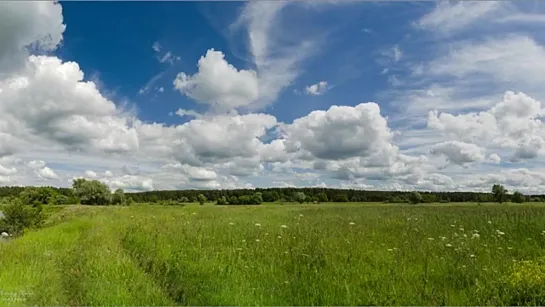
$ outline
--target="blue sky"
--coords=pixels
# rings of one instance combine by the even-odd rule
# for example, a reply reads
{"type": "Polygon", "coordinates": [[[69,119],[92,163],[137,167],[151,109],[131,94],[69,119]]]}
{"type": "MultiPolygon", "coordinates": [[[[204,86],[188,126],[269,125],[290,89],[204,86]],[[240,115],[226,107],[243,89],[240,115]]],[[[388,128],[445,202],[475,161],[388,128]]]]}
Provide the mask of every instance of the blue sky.
{"type": "Polygon", "coordinates": [[[0,11],[0,185],[46,185],[69,186],[75,177],[100,179],[112,187],[130,190],[291,186],[319,186],[390,190],[488,190],[495,182],[525,193],[540,193],[545,185],[545,176],[541,173],[545,148],[545,128],[542,124],[545,74],[545,5],[539,1],[506,1],[377,2],[329,1],[181,2],[1,2],[0,11]],[[10,18],[2,18],[2,12],[10,12],[10,18]]]}

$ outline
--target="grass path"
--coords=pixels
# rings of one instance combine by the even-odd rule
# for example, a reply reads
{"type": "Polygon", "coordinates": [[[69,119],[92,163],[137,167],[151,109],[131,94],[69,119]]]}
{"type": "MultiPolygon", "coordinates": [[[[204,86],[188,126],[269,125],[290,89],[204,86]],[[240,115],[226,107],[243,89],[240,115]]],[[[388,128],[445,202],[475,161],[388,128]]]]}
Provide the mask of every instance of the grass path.
{"type": "Polygon", "coordinates": [[[537,294],[544,291],[545,267],[534,262],[545,255],[545,206],[419,206],[293,205],[267,206],[234,207],[198,206],[174,207],[148,206],[93,208],[81,206],[67,207],[51,216],[49,227],[33,232],[0,246],[0,306],[51,305],[429,305],[488,305],[545,304],[545,297],[537,294]],[[532,260],[531,270],[513,270],[521,260],[532,260]]]}

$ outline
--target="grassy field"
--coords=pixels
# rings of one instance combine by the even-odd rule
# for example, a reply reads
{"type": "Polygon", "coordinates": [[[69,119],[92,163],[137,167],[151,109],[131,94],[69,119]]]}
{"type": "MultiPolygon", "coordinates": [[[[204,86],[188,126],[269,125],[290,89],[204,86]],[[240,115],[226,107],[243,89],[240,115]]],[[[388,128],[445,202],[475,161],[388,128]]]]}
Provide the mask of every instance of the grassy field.
{"type": "Polygon", "coordinates": [[[346,204],[234,206],[219,207],[208,204],[177,207],[140,205],[129,207],[101,207],[69,206],[51,211],[47,227],[0,245],[0,305],[22,306],[35,305],[495,305],[545,304],[545,263],[540,258],[545,255],[545,206],[532,204],[518,205],[422,205],[346,204]]]}

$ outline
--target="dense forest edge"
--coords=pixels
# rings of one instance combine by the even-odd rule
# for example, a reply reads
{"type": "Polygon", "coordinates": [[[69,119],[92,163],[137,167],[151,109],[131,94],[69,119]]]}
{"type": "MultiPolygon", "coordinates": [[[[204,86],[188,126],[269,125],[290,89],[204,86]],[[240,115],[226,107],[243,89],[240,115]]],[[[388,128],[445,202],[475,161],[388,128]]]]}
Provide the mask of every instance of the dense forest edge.
{"type": "MultiPolygon", "coordinates": [[[[203,195],[207,202],[221,202],[218,204],[248,204],[248,200],[257,193],[261,194],[262,202],[360,202],[380,202],[403,203],[415,202],[422,203],[475,202],[493,202],[498,201],[494,196],[494,192],[454,192],[404,191],[383,191],[325,188],[290,188],[265,188],[222,190],[163,190],[140,192],[124,192],[125,196],[138,203],[152,203],[165,201],[184,202],[199,202],[199,195],[203,195]]],[[[78,196],[74,194],[75,188],[30,187],[36,189],[47,190],[56,197],[55,204],[75,204],[79,202],[78,196]]],[[[502,201],[509,202],[545,202],[545,195],[522,195],[519,191],[509,195],[505,189],[502,201]]],[[[13,186],[0,187],[0,198],[11,197],[19,197],[27,187],[13,186]]],[[[499,185],[493,185],[500,187],[504,187],[499,185]]]]}

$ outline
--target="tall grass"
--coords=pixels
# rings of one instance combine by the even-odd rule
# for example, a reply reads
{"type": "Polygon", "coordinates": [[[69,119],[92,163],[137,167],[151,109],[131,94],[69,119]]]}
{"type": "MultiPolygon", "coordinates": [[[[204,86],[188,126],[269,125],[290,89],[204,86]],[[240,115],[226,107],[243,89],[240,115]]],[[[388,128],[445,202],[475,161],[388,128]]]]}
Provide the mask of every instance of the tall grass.
{"type": "Polygon", "coordinates": [[[26,294],[20,305],[63,305],[377,305],[488,305],[545,304],[545,300],[536,294],[543,290],[539,282],[542,274],[545,282],[545,267],[537,260],[545,254],[545,206],[467,206],[331,205],[301,205],[235,207],[193,206],[180,207],[138,206],[127,208],[80,208],[78,213],[70,212],[70,218],[55,226],[33,232],[0,247],[0,288],[5,292],[26,294]],[[538,276],[531,292],[521,291],[521,282],[527,275],[538,276]],[[521,259],[535,261],[520,270],[521,259]]]}

